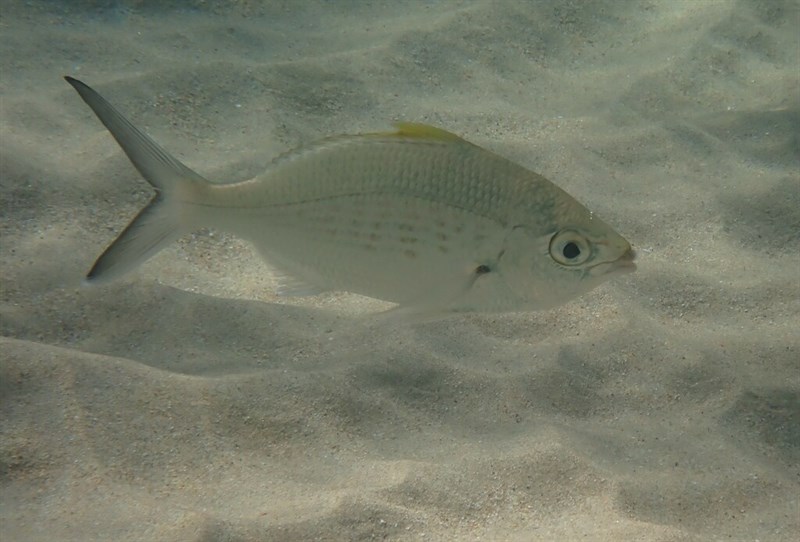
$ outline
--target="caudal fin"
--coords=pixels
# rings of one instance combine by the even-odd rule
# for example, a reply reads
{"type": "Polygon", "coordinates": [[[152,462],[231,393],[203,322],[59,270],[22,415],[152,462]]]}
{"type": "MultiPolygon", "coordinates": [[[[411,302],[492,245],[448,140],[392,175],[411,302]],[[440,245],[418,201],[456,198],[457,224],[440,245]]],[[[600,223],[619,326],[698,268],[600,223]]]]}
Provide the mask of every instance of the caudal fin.
{"type": "Polygon", "coordinates": [[[109,247],[102,253],[86,276],[86,281],[93,284],[108,281],[125,273],[136,267],[184,234],[189,225],[182,223],[178,193],[187,193],[206,185],[208,181],[180,162],[138,129],[92,88],[77,79],[66,76],[66,81],[72,85],[114,137],[135,167],[156,191],[155,197],[139,213],[109,247]]]}

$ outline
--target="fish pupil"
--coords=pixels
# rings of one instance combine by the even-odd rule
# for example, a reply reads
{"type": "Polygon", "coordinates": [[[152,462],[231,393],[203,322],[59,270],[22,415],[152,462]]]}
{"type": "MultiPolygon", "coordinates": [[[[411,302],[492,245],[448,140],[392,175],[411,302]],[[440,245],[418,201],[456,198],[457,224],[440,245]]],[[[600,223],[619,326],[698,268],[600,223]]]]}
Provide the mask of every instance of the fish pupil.
{"type": "Polygon", "coordinates": [[[563,256],[568,259],[573,259],[580,255],[580,249],[574,242],[570,242],[563,246],[562,252],[563,256]]]}

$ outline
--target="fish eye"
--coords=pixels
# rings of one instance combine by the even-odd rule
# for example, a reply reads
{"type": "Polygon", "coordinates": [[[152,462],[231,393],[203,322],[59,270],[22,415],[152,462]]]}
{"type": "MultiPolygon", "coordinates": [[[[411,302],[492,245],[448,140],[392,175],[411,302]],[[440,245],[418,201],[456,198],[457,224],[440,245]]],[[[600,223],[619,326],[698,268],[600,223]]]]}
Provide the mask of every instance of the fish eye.
{"type": "Polygon", "coordinates": [[[581,252],[579,247],[575,243],[570,241],[563,247],[562,254],[566,259],[573,259],[580,255],[581,252]]]}
{"type": "Polygon", "coordinates": [[[555,234],[551,240],[549,250],[551,257],[557,262],[566,266],[572,266],[579,265],[587,261],[591,253],[591,249],[588,240],[583,236],[572,230],[565,230],[555,234]]]}

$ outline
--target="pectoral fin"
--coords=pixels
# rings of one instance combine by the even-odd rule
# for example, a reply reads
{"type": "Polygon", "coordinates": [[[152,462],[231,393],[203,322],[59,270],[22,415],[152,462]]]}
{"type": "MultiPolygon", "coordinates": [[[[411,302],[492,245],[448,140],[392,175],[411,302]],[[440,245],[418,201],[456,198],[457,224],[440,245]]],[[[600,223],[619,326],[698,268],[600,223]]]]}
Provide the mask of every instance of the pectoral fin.
{"type": "Polygon", "coordinates": [[[454,280],[449,280],[429,288],[420,294],[415,301],[401,304],[371,317],[380,323],[407,324],[414,324],[437,320],[449,317],[466,310],[463,303],[478,281],[487,279],[492,274],[492,266],[488,264],[479,264],[474,266],[462,276],[454,280]]]}

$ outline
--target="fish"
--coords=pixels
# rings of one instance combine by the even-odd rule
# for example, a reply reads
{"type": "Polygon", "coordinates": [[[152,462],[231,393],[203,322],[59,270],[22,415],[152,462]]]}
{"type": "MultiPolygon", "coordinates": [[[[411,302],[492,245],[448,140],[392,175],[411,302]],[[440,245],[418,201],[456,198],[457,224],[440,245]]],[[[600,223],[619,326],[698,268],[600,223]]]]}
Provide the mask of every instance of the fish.
{"type": "Polygon", "coordinates": [[[628,241],[561,188],[535,172],[440,128],[411,122],[396,123],[393,131],[329,137],[278,156],[261,174],[247,180],[225,183],[211,182],[182,163],[135,126],[97,92],[78,79],[65,77],[113,136],[136,169],[155,191],[153,198],[101,254],[84,279],[87,284],[101,284],[124,275],[185,234],[205,227],[226,232],[250,242],[278,277],[278,295],[312,295],[327,291],[346,291],[396,304],[389,312],[403,318],[433,319],[460,313],[496,313],[544,310],[566,303],[618,275],[636,270],[635,252],[628,241]]]}

